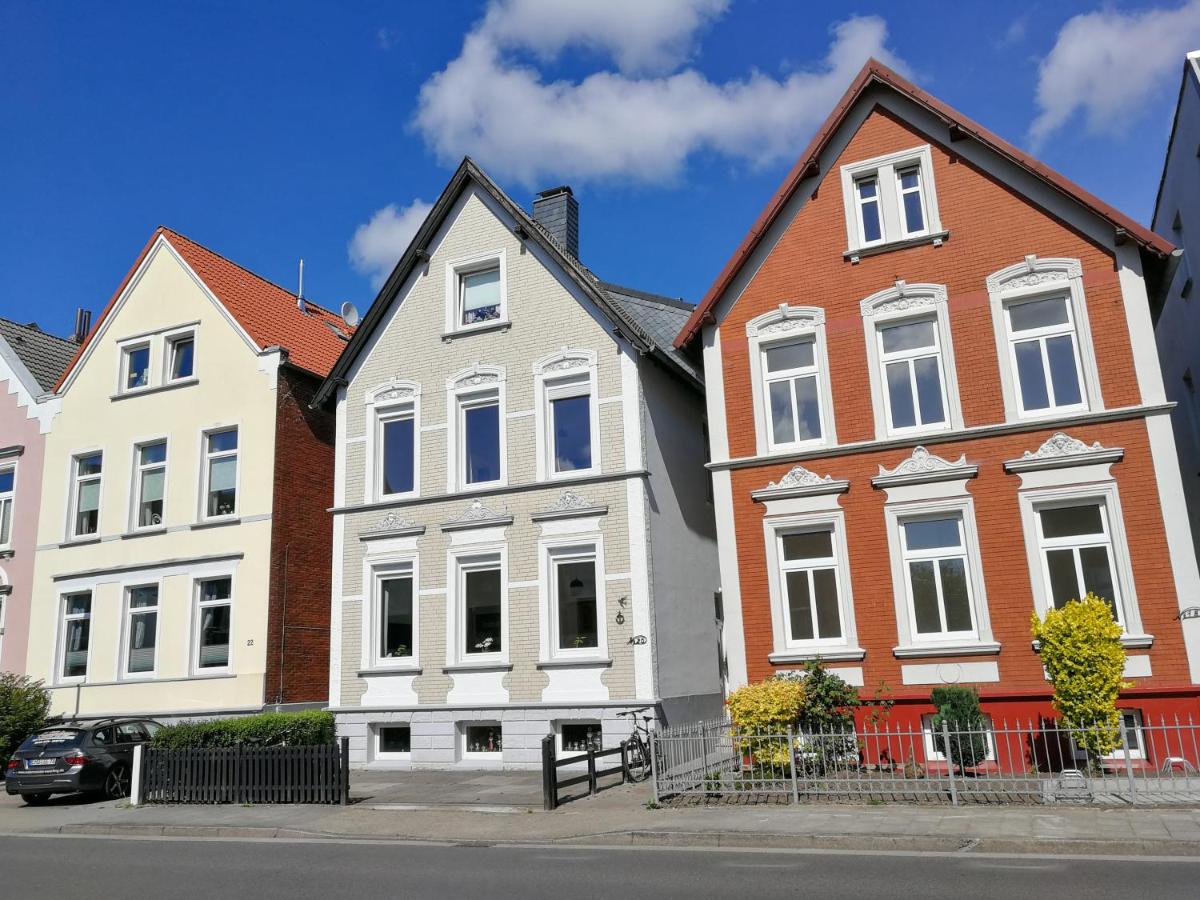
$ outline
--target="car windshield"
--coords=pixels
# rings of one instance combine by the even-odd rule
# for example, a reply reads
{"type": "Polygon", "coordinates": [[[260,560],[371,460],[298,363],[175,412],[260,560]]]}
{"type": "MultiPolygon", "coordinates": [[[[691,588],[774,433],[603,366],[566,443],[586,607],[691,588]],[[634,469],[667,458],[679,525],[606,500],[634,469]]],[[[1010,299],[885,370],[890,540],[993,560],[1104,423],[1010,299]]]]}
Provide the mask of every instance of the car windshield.
{"type": "Polygon", "coordinates": [[[75,747],[81,743],[84,732],[77,729],[55,729],[37,733],[26,739],[19,749],[24,750],[54,750],[75,747]]]}

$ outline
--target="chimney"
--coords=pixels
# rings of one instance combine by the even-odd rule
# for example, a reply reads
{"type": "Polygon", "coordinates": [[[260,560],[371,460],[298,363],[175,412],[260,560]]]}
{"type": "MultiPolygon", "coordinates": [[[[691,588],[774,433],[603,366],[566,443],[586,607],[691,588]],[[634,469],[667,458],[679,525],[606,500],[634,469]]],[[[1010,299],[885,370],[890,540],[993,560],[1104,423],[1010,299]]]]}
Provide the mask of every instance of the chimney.
{"type": "Polygon", "coordinates": [[[535,221],[545,229],[570,256],[577,259],[579,252],[579,206],[570,187],[565,185],[541,191],[533,202],[533,216],[535,221]]]}
{"type": "Polygon", "coordinates": [[[76,344],[81,344],[87,336],[90,330],[91,324],[91,311],[81,307],[77,309],[75,320],[75,326],[72,339],[76,344]]]}

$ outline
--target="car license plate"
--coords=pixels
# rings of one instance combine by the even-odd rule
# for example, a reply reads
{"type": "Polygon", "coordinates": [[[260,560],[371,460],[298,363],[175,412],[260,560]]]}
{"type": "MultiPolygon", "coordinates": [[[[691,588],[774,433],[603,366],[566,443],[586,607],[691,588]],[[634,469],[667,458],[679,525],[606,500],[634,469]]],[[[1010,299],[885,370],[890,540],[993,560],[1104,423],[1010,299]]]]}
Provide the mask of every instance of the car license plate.
{"type": "Polygon", "coordinates": [[[31,767],[50,767],[56,765],[58,761],[57,759],[36,759],[32,760],[27,760],[27,764],[31,767]]]}

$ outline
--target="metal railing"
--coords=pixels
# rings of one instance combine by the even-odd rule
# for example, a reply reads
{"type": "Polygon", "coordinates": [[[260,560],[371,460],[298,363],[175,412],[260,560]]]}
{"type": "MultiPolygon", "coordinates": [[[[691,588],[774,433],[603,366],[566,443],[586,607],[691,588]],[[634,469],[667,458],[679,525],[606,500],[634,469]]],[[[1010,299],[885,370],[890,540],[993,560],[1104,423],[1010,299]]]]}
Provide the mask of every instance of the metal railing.
{"type": "Polygon", "coordinates": [[[1200,802],[1200,724],[1162,718],[1154,722],[1139,718],[1114,726],[1073,729],[1056,720],[992,723],[960,729],[943,722],[936,726],[881,724],[844,730],[789,728],[753,733],[735,730],[727,718],[656,730],[652,742],[655,800],[686,797],[725,802],[796,802],[814,800],[890,802],[1013,803],[1179,804],[1200,802]]]}

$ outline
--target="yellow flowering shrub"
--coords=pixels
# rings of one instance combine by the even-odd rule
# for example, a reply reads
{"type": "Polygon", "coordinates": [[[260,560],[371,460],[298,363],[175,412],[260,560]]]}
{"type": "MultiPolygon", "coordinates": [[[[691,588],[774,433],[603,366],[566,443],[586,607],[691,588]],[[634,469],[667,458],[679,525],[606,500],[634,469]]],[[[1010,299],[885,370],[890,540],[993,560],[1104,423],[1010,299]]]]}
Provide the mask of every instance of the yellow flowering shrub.
{"type": "Polygon", "coordinates": [[[1093,759],[1110,753],[1120,742],[1120,716],[1115,706],[1120,690],[1130,685],[1123,681],[1125,653],[1120,641],[1122,629],[1115,621],[1109,604],[1090,592],[1083,600],[1070,601],[1061,608],[1048,610],[1044,619],[1032,615],[1032,631],[1034,639],[1040,642],[1040,655],[1054,690],[1053,705],[1065,724],[1075,732],[1076,741],[1093,759]]]}
{"type": "Polygon", "coordinates": [[[770,766],[786,766],[788,761],[788,749],[785,735],[787,727],[797,722],[804,707],[805,692],[803,683],[798,680],[771,678],[756,684],[748,684],[730,694],[727,704],[735,735],[742,733],[774,736],[767,738],[743,738],[740,743],[742,752],[753,756],[756,762],[770,766]]]}

